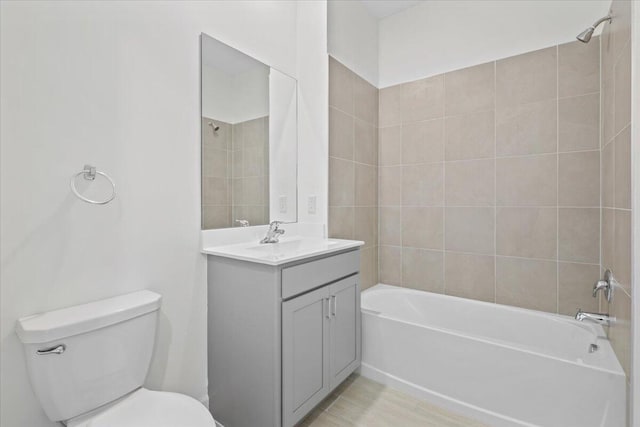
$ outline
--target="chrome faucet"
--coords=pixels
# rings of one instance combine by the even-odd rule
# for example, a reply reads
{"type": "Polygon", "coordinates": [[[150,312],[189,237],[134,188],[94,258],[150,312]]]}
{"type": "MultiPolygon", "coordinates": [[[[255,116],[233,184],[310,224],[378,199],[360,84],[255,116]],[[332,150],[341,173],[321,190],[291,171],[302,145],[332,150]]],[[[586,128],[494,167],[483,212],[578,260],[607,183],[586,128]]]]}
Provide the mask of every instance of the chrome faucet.
{"type": "Polygon", "coordinates": [[[250,225],[249,221],[248,220],[240,219],[236,219],[235,222],[236,224],[237,222],[240,226],[241,227],[249,227],[250,225]]]}
{"type": "Polygon", "coordinates": [[[278,243],[280,235],[284,234],[285,230],[278,228],[283,223],[280,221],[271,221],[270,225],[266,235],[260,242],[261,244],[270,243],[278,243]]]}
{"type": "Polygon", "coordinates": [[[596,297],[598,292],[602,290],[608,302],[611,302],[613,295],[613,289],[616,282],[611,270],[607,269],[605,273],[604,280],[599,280],[601,281],[596,282],[593,288],[593,295],[594,299],[596,297]]]}
{"type": "Polygon", "coordinates": [[[579,309],[575,316],[575,320],[582,321],[587,320],[601,325],[608,326],[616,319],[611,317],[607,314],[601,313],[595,313],[585,312],[579,309]]]}

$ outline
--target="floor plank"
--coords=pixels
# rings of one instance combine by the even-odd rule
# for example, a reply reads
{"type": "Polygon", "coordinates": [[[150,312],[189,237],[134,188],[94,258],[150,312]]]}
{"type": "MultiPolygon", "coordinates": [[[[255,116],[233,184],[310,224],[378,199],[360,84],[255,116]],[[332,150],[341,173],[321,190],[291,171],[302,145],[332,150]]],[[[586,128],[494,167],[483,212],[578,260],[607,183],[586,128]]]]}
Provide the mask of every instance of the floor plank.
{"type": "Polygon", "coordinates": [[[451,412],[363,377],[353,374],[300,423],[298,427],[398,427],[487,427],[479,422],[451,412]]]}

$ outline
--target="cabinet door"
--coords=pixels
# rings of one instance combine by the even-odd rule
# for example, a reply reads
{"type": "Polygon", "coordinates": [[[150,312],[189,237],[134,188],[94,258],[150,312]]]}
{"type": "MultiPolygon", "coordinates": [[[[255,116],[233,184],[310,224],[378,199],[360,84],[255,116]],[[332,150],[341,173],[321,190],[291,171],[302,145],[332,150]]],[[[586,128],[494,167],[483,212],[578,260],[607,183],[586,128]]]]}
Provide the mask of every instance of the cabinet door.
{"type": "Polygon", "coordinates": [[[329,301],[329,286],[314,291],[282,303],[282,341],[283,403],[283,425],[287,427],[292,426],[303,417],[329,393],[330,387],[329,358],[329,301]]]}
{"type": "Polygon", "coordinates": [[[330,296],[331,324],[330,328],[331,346],[330,368],[331,376],[331,390],[339,384],[360,365],[361,357],[360,326],[361,319],[360,306],[359,275],[355,275],[330,285],[330,296]]]}

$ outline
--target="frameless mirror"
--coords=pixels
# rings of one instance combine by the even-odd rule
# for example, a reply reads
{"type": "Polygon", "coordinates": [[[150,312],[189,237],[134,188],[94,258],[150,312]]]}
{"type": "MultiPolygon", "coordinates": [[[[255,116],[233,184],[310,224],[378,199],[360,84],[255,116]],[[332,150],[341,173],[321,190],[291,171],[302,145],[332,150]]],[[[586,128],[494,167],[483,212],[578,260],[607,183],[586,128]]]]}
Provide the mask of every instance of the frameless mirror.
{"type": "Polygon", "coordinates": [[[202,194],[201,199],[202,229],[212,229],[267,224],[271,221],[295,222],[297,218],[297,84],[295,79],[203,33],[201,39],[201,151],[202,155],[201,174],[202,194]]]}

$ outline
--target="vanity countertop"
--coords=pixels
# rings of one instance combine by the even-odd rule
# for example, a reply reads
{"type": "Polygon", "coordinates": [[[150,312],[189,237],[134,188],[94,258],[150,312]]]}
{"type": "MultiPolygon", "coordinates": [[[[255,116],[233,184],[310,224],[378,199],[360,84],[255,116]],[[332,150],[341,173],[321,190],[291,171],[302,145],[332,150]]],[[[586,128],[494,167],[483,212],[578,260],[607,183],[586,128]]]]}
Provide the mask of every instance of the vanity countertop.
{"type": "Polygon", "coordinates": [[[362,241],[308,237],[293,237],[289,238],[281,238],[279,243],[267,244],[261,244],[257,242],[248,242],[222,246],[206,247],[201,251],[205,254],[264,264],[276,266],[303,259],[359,247],[365,244],[362,241]]]}

